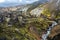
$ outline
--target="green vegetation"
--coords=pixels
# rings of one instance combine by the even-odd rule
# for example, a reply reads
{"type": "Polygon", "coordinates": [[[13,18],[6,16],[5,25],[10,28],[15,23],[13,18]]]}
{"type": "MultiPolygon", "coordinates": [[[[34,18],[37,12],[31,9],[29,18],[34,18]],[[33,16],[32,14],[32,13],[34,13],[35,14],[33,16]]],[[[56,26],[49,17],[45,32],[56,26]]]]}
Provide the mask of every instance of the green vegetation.
{"type": "MultiPolygon", "coordinates": [[[[35,34],[37,34],[40,36],[42,33],[44,31],[50,26],[48,25],[52,23],[49,21],[53,21],[49,19],[53,19],[57,20],[58,22],[57,18],[58,20],[60,17],[60,11],[58,12],[56,11],[50,12],[49,9],[44,9],[42,13],[42,16],[44,17],[38,17],[34,18],[36,17],[31,17],[29,18],[25,16],[27,18],[22,18],[25,20],[20,21],[16,21],[15,24],[13,20],[12,23],[13,21],[12,26],[8,26],[8,22],[4,21],[3,23],[0,23],[0,38],[6,37],[7,40],[38,40],[36,39],[38,38],[34,37],[38,35],[35,34]],[[36,35],[34,36],[33,34],[34,34],[36,35]],[[31,31],[31,29],[32,29],[32,30],[31,31]]],[[[29,16],[30,16],[30,15],[29,14],[29,16]]]]}
{"type": "Polygon", "coordinates": [[[19,22],[15,23],[11,26],[7,26],[9,25],[5,22],[5,24],[3,23],[0,24],[0,37],[4,37],[4,35],[7,39],[8,40],[16,39],[17,40],[36,40],[36,38],[30,33],[29,28],[30,26],[35,27],[36,27],[39,32],[38,31],[39,36],[41,33],[40,33],[42,29],[46,29],[47,26],[48,28],[48,23],[46,22],[47,21],[42,18],[27,18],[26,20],[28,21],[24,24],[26,25],[20,26],[19,25],[20,23],[19,22]]]}

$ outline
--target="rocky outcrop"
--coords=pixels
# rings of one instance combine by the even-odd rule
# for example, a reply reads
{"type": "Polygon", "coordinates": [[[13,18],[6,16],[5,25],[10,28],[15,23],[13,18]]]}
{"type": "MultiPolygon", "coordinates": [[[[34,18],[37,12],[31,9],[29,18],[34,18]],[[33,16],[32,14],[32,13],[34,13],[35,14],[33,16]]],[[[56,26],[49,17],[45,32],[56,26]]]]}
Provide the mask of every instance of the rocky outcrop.
{"type": "Polygon", "coordinates": [[[19,6],[9,7],[4,7],[0,8],[0,10],[1,8],[0,13],[9,12],[7,13],[14,11],[25,11],[31,6],[29,5],[21,5],[23,6],[19,6]]]}
{"type": "Polygon", "coordinates": [[[36,8],[32,10],[31,10],[30,14],[35,17],[40,17],[41,14],[43,10],[43,8],[38,7],[36,8]]]}
{"type": "Polygon", "coordinates": [[[50,34],[49,37],[52,38],[56,35],[60,34],[60,25],[55,26],[53,29],[52,29],[50,34]]]}

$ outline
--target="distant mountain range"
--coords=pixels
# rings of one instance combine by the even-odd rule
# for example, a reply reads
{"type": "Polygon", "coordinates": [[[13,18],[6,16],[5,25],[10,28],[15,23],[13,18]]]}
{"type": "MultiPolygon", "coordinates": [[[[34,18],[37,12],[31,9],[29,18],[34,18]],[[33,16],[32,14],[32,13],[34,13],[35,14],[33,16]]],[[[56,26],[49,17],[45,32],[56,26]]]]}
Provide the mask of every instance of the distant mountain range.
{"type": "MultiPolygon", "coordinates": [[[[21,5],[30,4],[28,3],[23,3],[15,2],[17,3],[11,2],[2,2],[4,3],[0,3],[0,7],[5,7],[14,6],[21,5]]],[[[36,3],[43,3],[47,2],[49,0],[38,0],[40,1],[36,1],[36,3]]],[[[32,4],[33,4],[33,3],[29,3],[32,4]]],[[[35,4],[35,3],[34,3],[34,4],[35,4]]]]}
{"type": "Polygon", "coordinates": [[[15,3],[2,3],[1,2],[0,7],[4,7],[11,6],[18,5],[15,3]]]}

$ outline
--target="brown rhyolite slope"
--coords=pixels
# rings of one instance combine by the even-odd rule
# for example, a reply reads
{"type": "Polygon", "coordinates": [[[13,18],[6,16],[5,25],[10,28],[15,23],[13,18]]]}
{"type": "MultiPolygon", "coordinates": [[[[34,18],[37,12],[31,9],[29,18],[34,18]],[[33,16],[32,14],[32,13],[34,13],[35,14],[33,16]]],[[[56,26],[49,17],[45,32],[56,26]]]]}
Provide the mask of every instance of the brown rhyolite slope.
{"type": "Polygon", "coordinates": [[[50,35],[48,36],[52,38],[54,37],[54,36],[59,34],[60,32],[60,25],[56,25],[51,31],[50,35]]]}

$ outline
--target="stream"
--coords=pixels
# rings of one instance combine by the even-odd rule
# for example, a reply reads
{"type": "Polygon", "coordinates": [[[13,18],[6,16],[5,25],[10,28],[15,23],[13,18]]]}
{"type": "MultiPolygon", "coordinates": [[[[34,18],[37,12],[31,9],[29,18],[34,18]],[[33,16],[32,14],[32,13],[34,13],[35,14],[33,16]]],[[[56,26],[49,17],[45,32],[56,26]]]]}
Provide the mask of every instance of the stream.
{"type": "Polygon", "coordinates": [[[53,27],[57,25],[57,22],[53,21],[51,26],[49,26],[49,27],[46,32],[46,34],[45,32],[42,36],[42,40],[47,40],[47,38],[49,35],[52,29],[53,28],[55,28],[53,27]]]}

